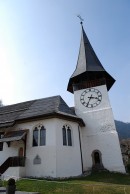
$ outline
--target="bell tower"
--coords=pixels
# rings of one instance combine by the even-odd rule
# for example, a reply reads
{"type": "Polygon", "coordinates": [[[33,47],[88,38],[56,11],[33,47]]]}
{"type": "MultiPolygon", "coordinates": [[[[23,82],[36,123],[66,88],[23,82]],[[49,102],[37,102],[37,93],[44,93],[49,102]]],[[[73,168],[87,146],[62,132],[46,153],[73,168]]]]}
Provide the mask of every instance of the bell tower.
{"type": "Polygon", "coordinates": [[[83,161],[83,170],[86,171],[92,169],[92,168],[96,170],[106,169],[110,171],[125,172],[124,164],[123,163],[122,158],[118,136],[115,126],[113,114],[108,95],[108,92],[112,86],[114,84],[115,80],[104,68],[95,53],[83,28],[82,21],[81,23],[81,39],[77,65],[75,70],[71,77],[70,77],[67,90],[72,93],[74,93],[75,108],[75,112],[77,116],[83,119],[85,124],[85,127],[80,128],[81,138],[82,155],[83,161]]]}

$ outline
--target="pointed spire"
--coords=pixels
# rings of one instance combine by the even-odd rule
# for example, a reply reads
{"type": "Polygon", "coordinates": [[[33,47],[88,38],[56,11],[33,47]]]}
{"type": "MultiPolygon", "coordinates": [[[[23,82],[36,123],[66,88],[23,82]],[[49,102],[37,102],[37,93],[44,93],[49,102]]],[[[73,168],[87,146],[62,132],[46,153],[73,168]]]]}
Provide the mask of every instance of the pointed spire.
{"type": "Polygon", "coordinates": [[[83,25],[81,20],[81,39],[79,53],[77,64],[76,68],[69,81],[69,82],[67,90],[73,93],[73,85],[78,84],[82,82],[86,82],[97,79],[97,78],[100,79],[104,78],[105,79],[108,90],[109,90],[115,81],[105,70],[102,65],[95,53],[84,30],[83,25]]]}

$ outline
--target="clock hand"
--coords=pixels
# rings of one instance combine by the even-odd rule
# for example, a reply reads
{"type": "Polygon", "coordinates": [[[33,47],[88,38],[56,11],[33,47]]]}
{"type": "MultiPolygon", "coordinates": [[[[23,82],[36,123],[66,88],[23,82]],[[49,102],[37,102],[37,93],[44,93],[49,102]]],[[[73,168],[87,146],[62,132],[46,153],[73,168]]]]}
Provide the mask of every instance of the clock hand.
{"type": "Polygon", "coordinates": [[[98,99],[98,97],[87,97],[90,99],[98,99]]]}
{"type": "Polygon", "coordinates": [[[91,97],[87,97],[90,99],[91,99],[96,97],[89,96],[91,97]]]}
{"type": "Polygon", "coordinates": [[[91,94],[91,96],[87,98],[89,98],[89,102],[88,100],[87,107],[89,103],[92,98],[93,98],[91,94]]]}
{"type": "Polygon", "coordinates": [[[96,100],[101,101],[101,99],[97,97],[94,97],[94,99],[98,99],[96,100]]]}

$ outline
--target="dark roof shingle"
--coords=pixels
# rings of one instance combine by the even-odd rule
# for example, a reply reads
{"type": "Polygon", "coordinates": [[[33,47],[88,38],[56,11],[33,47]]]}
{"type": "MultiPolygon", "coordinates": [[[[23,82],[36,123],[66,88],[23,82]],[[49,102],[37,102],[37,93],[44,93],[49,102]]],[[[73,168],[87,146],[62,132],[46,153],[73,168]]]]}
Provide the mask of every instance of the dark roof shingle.
{"type": "Polygon", "coordinates": [[[43,117],[47,115],[58,114],[60,115],[69,117],[74,119],[83,123],[82,119],[78,118],[72,110],[65,102],[61,97],[62,96],[52,96],[54,97],[50,97],[36,100],[30,101],[25,102],[7,106],[0,107],[0,127],[7,127],[13,125],[17,121],[34,118],[41,117],[43,117]]]}

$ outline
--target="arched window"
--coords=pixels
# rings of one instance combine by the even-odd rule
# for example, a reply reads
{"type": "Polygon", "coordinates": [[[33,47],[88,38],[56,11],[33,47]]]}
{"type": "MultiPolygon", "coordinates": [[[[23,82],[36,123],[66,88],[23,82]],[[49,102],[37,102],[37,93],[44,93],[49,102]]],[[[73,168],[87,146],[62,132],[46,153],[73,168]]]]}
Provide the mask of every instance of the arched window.
{"type": "Polygon", "coordinates": [[[38,130],[36,126],[35,129],[33,131],[33,144],[34,148],[36,146],[38,146],[38,130]]]}
{"type": "Polygon", "coordinates": [[[93,165],[92,163],[92,169],[96,171],[100,170],[104,170],[104,167],[102,161],[102,153],[98,150],[94,150],[91,155],[92,157],[92,161],[93,165]]]}
{"type": "Polygon", "coordinates": [[[46,130],[43,125],[40,130],[40,146],[45,145],[46,141],[46,130]]]}
{"type": "Polygon", "coordinates": [[[66,129],[64,125],[62,129],[63,137],[63,145],[67,145],[66,133],[66,129]]]}
{"type": "MultiPolygon", "coordinates": [[[[0,142],[0,151],[3,151],[3,142],[0,142]]],[[[2,138],[4,134],[5,133],[0,133],[0,139],[2,139],[2,138]]]]}
{"type": "Polygon", "coordinates": [[[71,130],[69,125],[64,125],[62,129],[63,137],[63,145],[65,146],[69,145],[67,146],[72,146],[72,139],[71,130]]]}
{"type": "Polygon", "coordinates": [[[94,152],[94,158],[95,164],[100,164],[100,157],[99,152],[94,152]]]}
{"type": "Polygon", "coordinates": [[[35,128],[33,131],[33,147],[46,145],[46,130],[43,125],[39,125],[36,127],[35,128]]]}
{"type": "Polygon", "coordinates": [[[68,125],[67,134],[68,142],[68,146],[72,146],[71,131],[71,130],[69,126],[68,125]]]}

